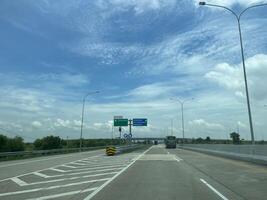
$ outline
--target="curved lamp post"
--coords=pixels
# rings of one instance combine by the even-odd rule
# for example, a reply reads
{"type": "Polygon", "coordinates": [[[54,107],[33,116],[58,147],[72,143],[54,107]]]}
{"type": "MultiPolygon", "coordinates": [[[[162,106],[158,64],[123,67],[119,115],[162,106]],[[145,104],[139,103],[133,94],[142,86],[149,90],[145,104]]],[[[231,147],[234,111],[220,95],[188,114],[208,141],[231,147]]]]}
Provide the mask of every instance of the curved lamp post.
{"type": "Polygon", "coordinates": [[[90,92],[86,94],[83,98],[82,114],[81,123],[80,139],[80,151],[82,151],[82,141],[83,127],[84,114],[84,110],[85,102],[86,98],[90,95],[100,93],[100,91],[93,91],[95,92],[90,92]]]}
{"type": "Polygon", "coordinates": [[[170,99],[178,102],[179,102],[181,106],[181,110],[182,124],[182,138],[183,136],[182,144],[184,144],[184,131],[185,133],[184,128],[184,110],[183,112],[184,108],[184,103],[191,100],[194,100],[194,98],[184,100],[184,101],[179,100],[181,99],[176,98],[172,98],[170,99]]]}
{"type": "Polygon", "coordinates": [[[208,6],[221,8],[227,10],[232,13],[235,17],[237,21],[238,26],[240,43],[242,60],[244,77],[246,94],[247,103],[249,119],[250,129],[251,134],[251,138],[252,144],[255,144],[253,127],[251,110],[250,103],[248,88],[246,72],[246,68],[245,63],[243,46],[242,35],[240,21],[243,14],[248,10],[252,8],[264,6],[267,6],[267,3],[263,4],[254,5],[246,8],[238,14],[236,12],[229,8],[224,6],[214,4],[210,4],[205,2],[199,2],[199,5],[204,6],[208,6]]]}

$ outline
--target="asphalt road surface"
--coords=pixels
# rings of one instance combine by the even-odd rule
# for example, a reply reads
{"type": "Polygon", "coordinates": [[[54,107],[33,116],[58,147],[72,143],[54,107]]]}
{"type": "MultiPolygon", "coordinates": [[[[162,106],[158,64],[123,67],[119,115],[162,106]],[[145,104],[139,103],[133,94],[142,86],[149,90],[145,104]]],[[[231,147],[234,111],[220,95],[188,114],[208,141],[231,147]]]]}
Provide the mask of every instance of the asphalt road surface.
{"type": "Polygon", "coordinates": [[[30,159],[17,161],[3,162],[0,163],[0,200],[13,199],[36,199],[41,200],[52,199],[103,200],[134,200],[139,199],[152,200],[171,200],[176,199],[185,200],[189,199],[202,200],[253,199],[251,200],[267,199],[267,167],[256,165],[244,162],[227,159],[179,149],[166,149],[161,145],[156,145],[144,150],[140,150],[129,153],[109,157],[105,155],[103,150],[30,159]]]}

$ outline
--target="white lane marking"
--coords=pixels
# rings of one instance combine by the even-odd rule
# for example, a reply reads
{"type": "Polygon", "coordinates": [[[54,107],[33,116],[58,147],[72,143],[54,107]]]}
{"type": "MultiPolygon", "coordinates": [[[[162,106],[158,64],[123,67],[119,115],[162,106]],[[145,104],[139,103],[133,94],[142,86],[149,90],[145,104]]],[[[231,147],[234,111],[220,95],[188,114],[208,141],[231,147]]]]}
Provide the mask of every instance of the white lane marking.
{"type": "Polygon", "coordinates": [[[171,154],[168,152],[167,150],[167,154],[171,154]]]}
{"type": "Polygon", "coordinates": [[[69,173],[56,175],[51,175],[50,177],[54,178],[57,177],[68,176],[75,175],[84,174],[98,172],[110,171],[115,170],[119,170],[123,168],[124,167],[117,167],[119,168],[113,167],[115,168],[103,169],[97,170],[93,170],[82,172],[69,173]]]}
{"type": "Polygon", "coordinates": [[[65,178],[52,180],[44,181],[36,182],[32,183],[28,183],[27,186],[31,185],[35,185],[42,184],[51,183],[63,181],[74,180],[84,178],[94,177],[108,175],[112,174],[116,174],[118,171],[116,172],[111,172],[99,174],[88,175],[76,177],[65,178]]]}
{"type": "Polygon", "coordinates": [[[61,166],[69,168],[74,168],[72,169],[78,168],[73,166],[72,166],[64,164],[62,165],[61,166]]]}
{"type": "Polygon", "coordinates": [[[62,172],[63,173],[68,171],[64,170],[63,170],[55,168],[50,168],[49,170],[60,172],[62,172]]]}
{"type": "Polygon", "coordinates": [[[72,162],[69,164],[81,166],[86,166],[90,164],[80,163],[79,164],[79,160],[78,162],[72,162]]]}
{"type": "Polygon", "coordinates": [[[206,185],[214,192],[220,197],[224,200],[229,200],[227,198],[218,191],[212,186],[203,179],[200,179],[200,181],[206,185]]]}
{"type": "Polygon", "coordinates": [[[122,164],[118,165],[109,165],[105,166],[91,167],[82,168],[78,169],[64,171],[66,172],[70,172],[83,171],[87,170],[100,169],[104,169],[108,168],[106,169],[117,167],[122,167],[128,165],[126,164],[122,164]]]}
{"type": "Polygon", "coordinates": [[[41,200],[54,199],[59,197],[68,196],[76,194],[84,193],[96,190],[98,188],[96,187],[92,188],[89,188],[85,190],[80,190],[69,192],[63,193],[52,195],[35,198],[29,199],[26,200],[41,200]]]}
{"type": "Polygon", "coordinates": [[[52,186],[44,188],[38,188],[26,190],[11,192],[4,193],[0,193],[0,197],[5,196],[15,195],[20,194],[28,193],[44,190],[48,190],[60,188],[72,186],[84,184],[95,182],[107,181],[111,178],[103,178],[105,179],[100,179],[85,181],[82,182],[72,183],[64,185],[60,185],[52,186]]]}
{"type": "Polygon", "coordinates": [[[39,172],[33,172],[34,175],[39,176],[45,178],[49,178],[50,176],[44,174],[39,172]]]}
{"type": "MultiPolygon", "coordinates": [[[[12,179],[13,178],[20,177],[32,174],[34,172],[38,172],[50,169],[51,168],[43,168],[43,169],[27,173],[21,174],[17,176],[7,178],[3,179],[0,180],[0,182],[6,181],[12,179]]],[[[100,155],[90,156],[89,158],[93,157],[97,157],[103,154],[98,154],[100,155]]],[[[63,165],[61,164],[59,165],[53,166],[52,168],[58,167],[63,165]]],[[[88,152],[91,153],[93,152],[88,152]]]]}
{"type": "MultiPolygon", "coordinates": [[[[0,165],[0,168],[12,166],[16,166],[18,165],[31,163],[36,162],[45,161],[55,159],[67,157],[76,156],[72,154],[71,155],[59,156],[51,158],[37,159],[39,160],[26,161],[17,163],[13,163],[4,165],[0,165]]],[[[103,148],[102,150],[98,150],[89,152],[87,153],[94,153],[98,151],[103,151],[103,148]]],[[[82,155],[86,153],[74,153],[77,154],[82,154],[82,155]]],[[[99,154],[101,155],[96,155],[99,156],[104,154],[99,154]]],[[[96,157],[95,155],[94,157],[96,157]]]]}
{"type": "Polygon", "coordinates": [[[101,163],[101,162],[97,164],[92,164],[87,166],[83,166],[77,167],[73,170],[78,169],[82,169],[90,167],[88,166],[93,167],[100,167],[104,166],[117,165],[121,165],[129,163],[129,161],[124,161],[126,162],[118,162],[120,163],[115,162],[111,163],[113,162],[107,163],[101,163]]]}
{"type": "Polygon", "coordinates": [[[161,154],[147,154],[143,156],[142,155],[142,159],[141,157],[140,160],[145,161],[175,161],[175,157],[176,159],[175,155],[161,154]]]}
{"type": "Polygon", "coordinates": [[[179,162],[184,160],[182,159],[177,156],[175,156],[175,160],[178,162],[179,162]]]}
{"type": "Polygon", "coordinates": [[[85,198],[83,199],[85,200],[89,200],[91,199],[106,186],[110,183],[121,174],[125,171],[132,165],[141,157],[153,147],[152,145],[151,147],[138,156],[132,161],[134,162],[132,162],[124,168],[118,173],[110,179],[107,181],[96,190],[89,195],[85,198]]]}
{"type": "Polygon", "coordinates": [[[22,180],[17,177],[13,177],[12,179],[11,177],[11,180],[20,186],[22,186],[29,185],[24,181],[22,180]]]}

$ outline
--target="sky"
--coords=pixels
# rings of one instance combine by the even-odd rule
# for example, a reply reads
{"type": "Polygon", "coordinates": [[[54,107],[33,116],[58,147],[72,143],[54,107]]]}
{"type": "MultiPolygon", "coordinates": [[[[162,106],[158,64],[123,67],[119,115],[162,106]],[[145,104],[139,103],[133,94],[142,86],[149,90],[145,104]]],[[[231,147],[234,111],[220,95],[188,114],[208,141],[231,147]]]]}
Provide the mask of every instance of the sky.
{"type": "MultiPolygon", "coordinates": [[[[185,137],[190,138],[207,137],[219,139],[229,138],[229,133],[238,130],[242,139],[250,139],[250,134],[239,39],[236,19],[230,12],[217,8],[205,6],[199,6],[196,0],[40,0],[0,0],[0,133],[13,137],[18,135],[29,141],[49,135],[53,135],[71,139],[79,138],[81,121],[82,99],[87,93],[99,90],[99,94],[89,95],[86,99],[84,121],[84,138],[104,138],[119,137],[118,127],[112,128],[113,117],[119,115],[129,119],[136,118],[148,118],[148,127],[133,127],[133,137],[164,137],[173,133],[177,137],[182,137],[181,120],[181,106],[177,99],[184,101],[185,137]]],[[[267,62],[267,6],[250,9],[242,16],[241,21],[249,91],[255,136],[257,140],[267,140],[267,106],[267,62]]],[[[250,5],[267,3],[267,1],[239,0],[209,0],[208,3],[226,6],[238,13],[250,5]]],[[[124,127],[122,133],[129,133],[128,128],[124,127]]]]}

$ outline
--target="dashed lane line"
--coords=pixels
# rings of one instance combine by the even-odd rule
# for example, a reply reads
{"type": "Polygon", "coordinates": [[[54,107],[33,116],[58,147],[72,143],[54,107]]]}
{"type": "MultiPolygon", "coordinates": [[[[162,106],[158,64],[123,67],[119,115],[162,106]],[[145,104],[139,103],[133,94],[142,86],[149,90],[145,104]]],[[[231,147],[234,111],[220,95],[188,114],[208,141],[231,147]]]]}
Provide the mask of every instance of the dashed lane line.
{"type": "Polygon", "coordinates": [[[217,190],[203,179],[201,179],[199,180],[207,186],[220,197],[224,200],[228,200],[228,198],[227,198],[223,195],[217,190]]]}

